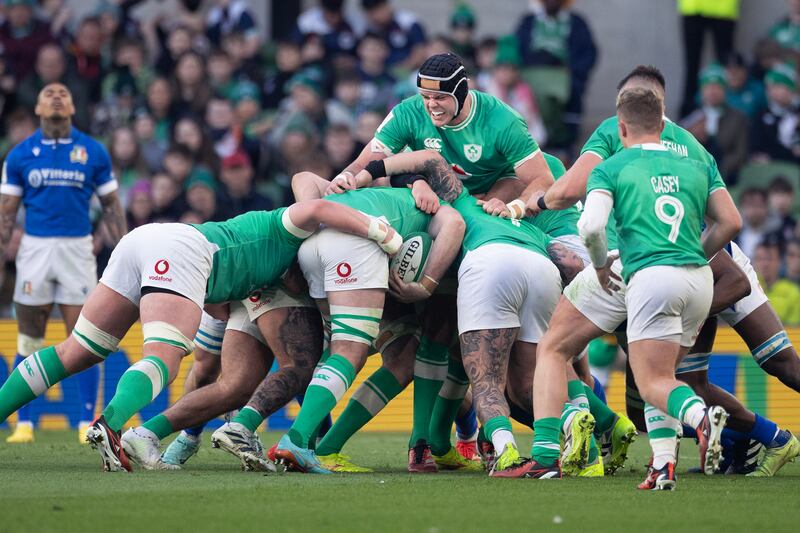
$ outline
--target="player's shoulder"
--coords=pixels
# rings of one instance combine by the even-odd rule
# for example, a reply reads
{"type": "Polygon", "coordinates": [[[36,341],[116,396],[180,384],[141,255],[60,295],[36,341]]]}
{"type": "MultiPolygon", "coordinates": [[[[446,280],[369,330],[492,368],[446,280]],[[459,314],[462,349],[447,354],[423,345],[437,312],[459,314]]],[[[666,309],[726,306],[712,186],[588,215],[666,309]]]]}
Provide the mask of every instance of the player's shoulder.
{"type": "Polygon", "coordinates": [[[81,131],[73,127],[72,134],[73,143],[77,146],[84,146],[87,150],[103,152],[103,153],[107,152],[105,145],[88,134],[81,131]]]}
{"type": "Polygon", "coordinates": [[[395,116],[412,115],[418,115],[425,112],[424,107],[424,103],[420,94],[416,94],[402,100],[393,107],[389,112],[395,116]]]}
{"type": "Polygon", "coordinates": [[[521,118],[520,114],[510,106],[499,98],[488,93],[473,89],[469,91],[476,99],[475,105],[478,106],[478,110],[483,116],[492,120],[501,119],[515,120],[521,118]]]}
{"type": "Polygon", "coordinates": [[[33,156],[38,155],[38,150],[34,150],[38,145],[41,138],[41,132],[37,129],[34,133],[29,136],[11,149],[6,157],[6,162],[17,160],[26,156],[29,154],[33,156]]]}
{"type": "Polygon", "coordinates": [[[604,119],[597,127],[594,131],[594,133],[601,133],[605,134],[609,132],[617,133],[618,123],[618,119],[616,115],[604,119]]]}

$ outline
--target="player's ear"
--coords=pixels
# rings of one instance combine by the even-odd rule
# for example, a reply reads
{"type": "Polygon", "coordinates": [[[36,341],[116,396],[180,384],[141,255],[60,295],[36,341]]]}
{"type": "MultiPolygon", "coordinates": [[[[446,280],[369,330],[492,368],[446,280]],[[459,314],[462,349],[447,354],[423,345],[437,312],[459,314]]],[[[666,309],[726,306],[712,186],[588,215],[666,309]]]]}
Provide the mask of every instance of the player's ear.
{"type": "Polygon", "coordinates": [[[659,133],[663,132],[664,126],[665,128],[665,122],[662,118],[659,130],[659,133]]]}
{"type": "Polygon", "coordinates": [[[618,132],[621,139],[627,137],[627,127],[625,123],[620,119],[618,119],[618,132]]]}

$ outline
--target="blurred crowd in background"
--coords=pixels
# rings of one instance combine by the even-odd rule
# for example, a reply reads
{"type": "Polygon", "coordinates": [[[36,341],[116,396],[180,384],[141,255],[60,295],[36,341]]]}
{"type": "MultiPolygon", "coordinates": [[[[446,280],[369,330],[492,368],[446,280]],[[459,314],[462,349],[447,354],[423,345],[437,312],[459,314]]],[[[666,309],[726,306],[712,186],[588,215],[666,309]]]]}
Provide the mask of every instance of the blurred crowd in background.
{"type": "MultiPolygon", "coordinates": [[[[583,121],[583,100],[600,48],[587,20],[570,0],[535,0],[519,18],[512,34],[477,38],[476,0],[454,3],[446,34],[431,34],[417,15],[394,5],[392,0],[317,0],[295,20],[294,27],[269,40],[245,0],[180,0],[175,11],[139,19],[133,9],[149,0],[101,0],[89,14],[76,17],[68,0],[1,0],[0,27],[0,152],[4,155],[39,126],[33,111],[38,91],[49,82],[62,81],[71,88],[76,107],[75,126],[103,141],[110,151],[130,229],[149,222],[223,220],[253,209],[269,209],[291,203],[290,177],[304,169],[330,179],[357,156],[393,105],[415,93],[415,71],[428,55],[452,50],[465,60],[473,87],[500,97],[523,115],[540,146],[571,164],[594,125],[583,121]]],[[[786,13],[753,50],[734,50],[739,0],[676,0],[682,26],[687,77],[680,111],[667,113],[696,136],[716,158],[722,174],[737,199],[746,225],[739,242],[753,261],[776,308],[788,324],[800,324],[800,234],[796,219],[800,202],[800,102],[796,67],[800,58],[800,0],[787,0],[786,13]],[[710,34],[714,61],[702,66],[703,37],[710,34]]],[[[101,271],[110,251],[99,232],[95,242],[101,271]]],[[[12,273],[15,245],[5,249],[5,273],[12,273]]],[[[10,303],[9,276],[5,276],[0,302],[10,303]]]]}

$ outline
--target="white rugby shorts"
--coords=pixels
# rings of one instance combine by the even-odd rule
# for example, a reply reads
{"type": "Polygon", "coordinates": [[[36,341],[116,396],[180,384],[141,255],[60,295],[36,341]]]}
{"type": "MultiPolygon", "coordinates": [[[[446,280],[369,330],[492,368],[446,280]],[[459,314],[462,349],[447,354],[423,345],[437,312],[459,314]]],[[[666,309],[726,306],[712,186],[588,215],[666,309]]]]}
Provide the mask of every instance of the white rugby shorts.
{"type": "Polygon", "coordinates": [[[100,282],[122,295],[138,306],[142,288],[151,287],[166,289],[186,297],[203,309],[207,283],[213,264],[213,256],[218,248],[207,240],[203,234],[190,225],[177,223],[162,224],[148,224],[135,229],[122,238],[114,250],[100,282]]]}
{"type": "Polygon", "coordinates": [[[753,268],[749,259],[735,243],[731,242],[731,255],[734,261],[747,276],[751,287],[751,291],[749,295],[736,302],[733,306],[727,308],[719,313],[719,317],[723,320],[730,326],[734,326],[758,308],[769,301],[767,297],[759,283],[757,275],[753,268]]]}
{"type": "MultiPolygon", "coordinates": [[[[625,296],[627,288],[624,282],[620,280],[613,280],[620,288],[610,294],[604,291],[599,282],[594,266],[590,263],[568,284],[563,293],[566,299],[583,315],[597,327],[608,333],[613,333],[626,319],[628,315],[625,302],[625,296]]],[[[622,262],[617,258],[612,265],[611,270],[621,278],[622,262]]]]}
{"type": "Polygon", "coordinates": [[[316,308],[316,305],[307,293],[294,295],[286,291],[282,284],[278,283],[265,289],[256,291],[247,298],[241,301],[249,316],[254,323],[260,316],[272,310],[284,308],[297,307],[309,307],[316,308]]]}
{"type": "Polygon", "coordinates": [[[638,270],[629,281],[626,297],[628,316],[627,335],[629,343],[641,340],[659,340],[679,343],[684,347],[691,347],[708,315],[713,294],[713,275],[710,266],[672,266],[658,265],[638,270]]]}
{"type": "Polygon", "coordinates": [[[92,248],[92,236],[76,237],[38,237],[25,234],[22,238],[16,260],[16,280],[13,300],[21,305],[35,306],[46,305],[54,303],[68,305],[83,305],[89,293],[97,284],[97,274],[96,261],[92,248]]]}
{"type": "Polygon", "coordinates": [[[309,295],[316,299],[325,299],[327,292],[332,292],[362,289],[388,289],[388,257],[374,241],[328,228],[322,230],[305,240],[298,250],[298,262],[309,286],[309,295]]]}
{"type": "Polygon", "coordinates": [[[520,327],[517,340],[537,344],[543,335],[560,296],[562,285],[558,269],[549,259],[535,252],[514,245],[499,243],[491,243],[468,252],[461,263],[458,274],[458,291],[457,298],[459,335],[469,331],[520,327]]]}

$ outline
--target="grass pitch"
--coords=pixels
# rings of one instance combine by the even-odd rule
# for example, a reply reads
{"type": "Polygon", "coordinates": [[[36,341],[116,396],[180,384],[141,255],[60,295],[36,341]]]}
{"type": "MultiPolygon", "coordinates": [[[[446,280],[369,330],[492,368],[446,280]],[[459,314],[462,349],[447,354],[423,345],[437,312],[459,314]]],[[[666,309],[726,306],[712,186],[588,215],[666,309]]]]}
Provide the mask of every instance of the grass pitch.
{"type": "MultiPolygon", "coordinates": [[[[800,464],[788,464],[776,478],[766,479],[685,474],[686,469],[697,464],[696,447],[684,440],[677,491],[668,494],[637,491],[649,452],[645,437],[635,442],[627,468],[610,479],[520,480],[491,479],[482,474],[454,473],[410,475],[405,470],[407,436],[395,434],[358,434],[345,449],[357,463],[374,468],[377,473],[322,476],[296,474],[268,475],[241,472],[234,457],[210,448],[208,431],[201,451],[180,472],[135,472],[131,474],[108,474],[99,470],[100,459],[89,447],[78,445],[75,432],[38,431],[35,445],[9,445],[4,442],[7,430],[0,432],[0,528],[1,532],[90,531],[182,532],[187,531],[348,531],[403,531],[429,533],[476,531],[662,531],[796,531],[800,514],[796,500],[800,492],[800,464]]],[[[519,439],[520,450],[528,450],[530,436],[519,439]]],[[[265,443],[275,442],[279,434],[261,435],[265,443]]]]}

